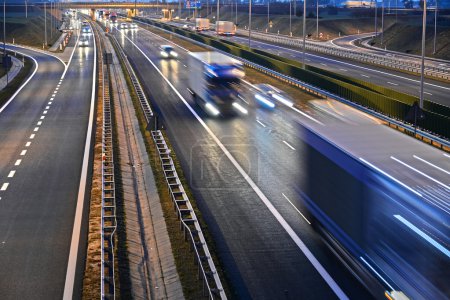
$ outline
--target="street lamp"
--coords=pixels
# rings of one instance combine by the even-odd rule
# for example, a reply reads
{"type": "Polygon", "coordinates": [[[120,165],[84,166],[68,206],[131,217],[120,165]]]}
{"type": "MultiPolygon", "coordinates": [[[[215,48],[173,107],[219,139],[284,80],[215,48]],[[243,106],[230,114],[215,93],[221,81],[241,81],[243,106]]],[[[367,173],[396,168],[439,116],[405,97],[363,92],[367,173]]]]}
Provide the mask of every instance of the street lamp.
{"type": "Polygon", "coordinates": [[[420,105],[419,103],[420,108],[423,108],[423,104],[424,84],[424,76],[425,48],[426,27],[426,16],[427,10],[426,6],[427,4],[426,0],[423,0],[423,12],[422,33],[422,41],[421,66],[421,70],[420,91],[420,105]]]}
{"type": "Polygon", "coordinates": [[[249,0],[249,27],[248,25],[249,31],[249,36],[248,45],[250,49],[251,46],[251,27],[252,15],[251,11],[252,13],[252,0],[249,0]]]}
{"type": "Polygon", "coordinates": [[[290,31],[289,35],[292,37],[292,0],[289,0],[289,16],[290,14],[289,23],[289,29],[290,27],[289,33],[290,31]]]}
{"type": "Polygon", "coordinates": [[[376,38],[378,33],[377,26],[377,0],[375,0],[375,36],[376,38]]]}
{"type": "Polygon", "coordinates": [[[269,32],[270,24],[270,0],[267,0],[267,32],[269,32]]]}
{"type": "Polygon", "coordinates": [[[382,22],[381,37],[381,45],[383,44],[384,40],[384,7],[385,5],[384,0],[382,0],[382,22]]]}
{"type": "Polygon", "coordinates": [[[317,39],[319,39],[319,0],[317,0],[316,5],[316,25],[317,39]]]}
{"type": "Polygon", "coordinates": [[[303,68],[305,68],[305,64],[306,40],[306,0],[303,0],[303,68]]]}
{"type": "Polygon", "coordinates": [[[217,11],[216,15],[217,13],[216,22],[216,27],[217,29],[217,25],[220,19],[220,0],[217,0],[217,11]]]}
{"type": "Polygon", "coordinates": [[[436,0],[435,11],[434,22],[435,20],[434,33],[433,50],[433,54],[437,53],[436,52],[436,46],[437,30],[437,15],[438,5],[438,1],[436,0]]]}

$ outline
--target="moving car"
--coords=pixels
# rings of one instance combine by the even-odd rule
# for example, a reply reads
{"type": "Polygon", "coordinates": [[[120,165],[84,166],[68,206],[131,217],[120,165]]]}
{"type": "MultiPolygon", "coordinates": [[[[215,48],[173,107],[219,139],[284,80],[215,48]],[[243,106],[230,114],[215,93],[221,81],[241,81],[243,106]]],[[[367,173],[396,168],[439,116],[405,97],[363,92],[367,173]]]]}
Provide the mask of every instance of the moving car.
{"type": "Polygon", "coordinates": [[[168,45],[161,45],[161,51],[160,53],[163,58],[174,58],[178,57],[178,55],[174,50],[172,46],[168,45]]]}
{"type": "Polygon", "coordinates": [[[294,103],[290,99],[288,95],[284,92],[269,84],[255,84],[255,101],[259,104],[266,107],[273,108],[276,106],[276,102],[279,102],[287,106],[292,107],[294,103]]]}
{"type": "Polygon", "coordinates": [[[137,24],[135,23],[131,23],[130,22],[129,27],[133,29],[138,28],[137,24]]]}
{"type": "Polygon", "coordinates": [[[121,23],[120,25],[120,29],[127,29],[128,27],[128,23],[121,23]]]}
{"type": "Polygon", "coordinates": [[[83,37],[80,38],[78,43],[80,47],[85,47],[89,46],[89,40],[87,38],[83,37]]]}
{"type": "Polygon", "coordinates": [[[91,33],[91,29],[89,25],[83,25],[82,28],[82,30],[81,30],[83,34],[87,34],[91,33]]]}

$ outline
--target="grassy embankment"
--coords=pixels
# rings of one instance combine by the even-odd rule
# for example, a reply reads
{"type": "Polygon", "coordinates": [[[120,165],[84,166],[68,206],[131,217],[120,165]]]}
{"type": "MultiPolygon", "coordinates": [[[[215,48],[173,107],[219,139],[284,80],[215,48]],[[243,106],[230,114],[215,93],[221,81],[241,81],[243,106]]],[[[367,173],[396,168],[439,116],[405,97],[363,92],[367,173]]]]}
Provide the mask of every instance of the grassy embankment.
{"type": "MultiPolygon", "coordinates": [[[[34,66],[33,62],[29,59],[25,58],[25,65],[21,69],[17,75],[5,88],[0,91],[0,107],[9,100],[11,96],[12,96],[28,77],[31,73],[34,67],[32,66],[34,66]]],[[[5,74],[1,75],[0,76],[0,77],[4,75],[5,74]]]]}

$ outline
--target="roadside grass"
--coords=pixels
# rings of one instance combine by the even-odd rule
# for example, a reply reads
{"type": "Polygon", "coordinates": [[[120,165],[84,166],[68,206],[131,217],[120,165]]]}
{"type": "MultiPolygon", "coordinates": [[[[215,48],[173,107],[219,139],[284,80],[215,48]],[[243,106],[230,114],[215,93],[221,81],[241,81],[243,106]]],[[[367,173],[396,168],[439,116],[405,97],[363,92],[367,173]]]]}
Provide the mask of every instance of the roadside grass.
{"type": "Polygon", "coordinates": [[[90,199],[88,235],[86,259],[83,282],[82,299],[98,299],[100,294],[101,274],[101,224],[102,180],[102,147],[103,115],[103,98],[101,93],[99,93],[97,99],[96,114],[97,112],[96,121],[95,137],[92,182],[90,199]]]}
{"type": "Polygon", "coordinates": [[[18,89],[28,77],[30,75],[34,65],[32,61],[28,58],[25,57],[25,65],[21,69],[17,75],[5,88],[0,91],[0,107],[10,99],[11,97],[18,89]]]}
{"type": "MultiPolygon", "coordinates": [[[[177,269],[181,282],[183,288],[183,292],[186,299],[202,299],[206,298],[202,293],[203,284],[198,278],[198,267],[194,261],[194,253],[191,249],[190,244],[185,241],[183,233],[180,229],[180,223],[174,210],[174,206],[170,194],[156,148],[150,132],[146,130],[146,123],[145,118],[141,110],[139,101],[123,61],[120,62],[123,70],[133,103],[136,115],[139,121],[141,133],[143,135],[145,144],[154,175],[163,211],[177,269]]],[[[201,213],[198,209],[193,196],[185,179],[179,162],[176,157],[168,139],[165,135],[166,142],[172,151],[172,157],[177,171],[196,214],[206,239],[223,284],[228,295],[229,293],[228,284],[226,283],[216,254],[214,245],[210,235],[207,231],[207,227],[202,218],[201,213]]],[[[113,44],[117,51],[116,45],[113,44]]]]}
{"type": "MultiPolygon", "coordinates": [[[[28,18],[22,17],[7,17],[5,26],[6,32],[6,42],[18,44],[25,45],[42,49],[45,38],[44,34],[45,22],[43,12],[30,15],[28,18]]],[[[47,39],[48,45],[52,45],[58,39],[61,34],[57,29],[56,26],[52,27],[50,26],[49,15],[47,17],[47,39]]],[[[0,32],[0,38],[3,39],[3,32],[0,32]]]]}

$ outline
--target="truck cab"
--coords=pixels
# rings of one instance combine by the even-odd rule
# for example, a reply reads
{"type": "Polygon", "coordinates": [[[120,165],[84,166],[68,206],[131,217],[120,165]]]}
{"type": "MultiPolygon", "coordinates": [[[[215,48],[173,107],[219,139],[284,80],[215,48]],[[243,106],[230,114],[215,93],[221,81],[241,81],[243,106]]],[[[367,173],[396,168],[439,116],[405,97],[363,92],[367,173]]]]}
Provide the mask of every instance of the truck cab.
{"type": "Polygon", "coordinates": [[[189,78],[189,84],[190,90],[197,104],[205,110],[208,114],[212,116],[236,114],[242,114],[246,115],[248,111],[245,104],[238,96],[238,87],[241,79],[245,76],[242,63],[237,60],[218,52],[196,52],[190,53],[189,62],[189,67],[192,75],[189,78]]]}

